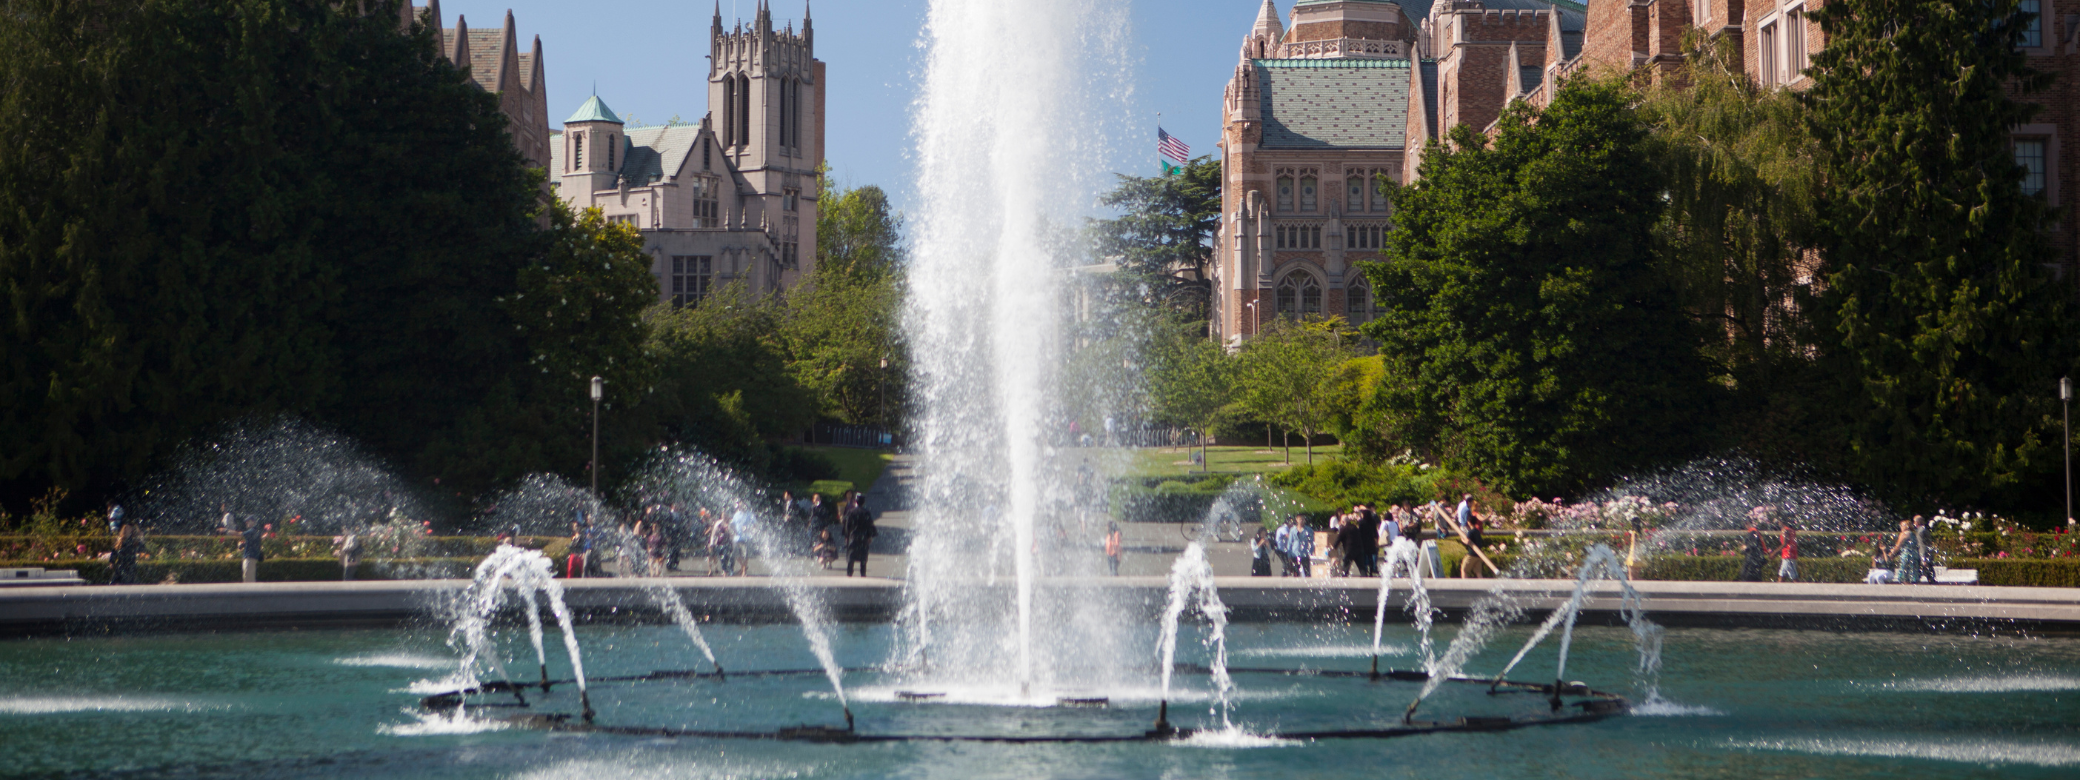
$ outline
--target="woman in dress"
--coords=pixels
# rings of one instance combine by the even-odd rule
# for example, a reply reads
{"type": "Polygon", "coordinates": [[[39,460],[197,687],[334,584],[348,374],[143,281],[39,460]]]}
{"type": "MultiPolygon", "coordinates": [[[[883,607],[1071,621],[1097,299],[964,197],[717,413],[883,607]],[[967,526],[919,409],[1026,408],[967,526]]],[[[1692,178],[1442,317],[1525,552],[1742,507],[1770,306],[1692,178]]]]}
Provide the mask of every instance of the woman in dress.
{"type": "Polygon", "coordinates": [[[1920,577],[1920,571],[1922,564],[1922,554],[1914,532],[1913,521],[1901,521],[1899,534],[1893,547],[1891,556],[1896,562],[1894,581],[1898,583],[1915,583],[1920,577]]]}

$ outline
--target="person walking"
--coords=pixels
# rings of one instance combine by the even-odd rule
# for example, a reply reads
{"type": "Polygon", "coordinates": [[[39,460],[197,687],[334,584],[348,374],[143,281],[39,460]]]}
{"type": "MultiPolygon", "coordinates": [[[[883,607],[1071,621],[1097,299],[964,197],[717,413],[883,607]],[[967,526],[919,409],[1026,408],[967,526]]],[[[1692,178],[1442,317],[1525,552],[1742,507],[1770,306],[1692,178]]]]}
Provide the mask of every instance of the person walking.
{"type": "Polygon", "coordinates": [[[1467,553],[1461,564],[1460,579],[1470,579],[1480,577],[1481,566],[1480,553],[1484,550],[1485,542],[1483,523],[1477,514],[1468,512],[1462,521],[1462,526],[1467,535],[1468,546],[1467,553]]]}
{"type": "Polygon", "coordinates": [[[1356,549],[1355,557],[1359,575],[1363,577],[1378,577],[1378,558],[1382,523],[1379,515],[1370,506],[1359,505],[1358,527],[1354,541],[1356,549]]]}
{"type": "Polygon", "coordinates": [[[1271,577],[1271,565],[1272,543],[1269,533],[1264,529],[1260,527],[1256,532],[1251,542],[1252,563],[1251,568],[1251,577],[1271,577]]]}
{"type": "Polygon", "coordinates": [[[858,495],[853,499],[852,507],[846,514],[844,523],[847,539],[847,577],[852,576],[854,564],[858,566],[859,576],[866,577],[871,542],[877,534],[873,513],[867,507],[864,495],[858,495]]]}
{"type": "Polygon", "coordinates": [[[578,512],[571,524],[572,532],[567,561],[566,579],[585,578],[589,573],[589,561],[593,544],[591,529],[584,521],[583,512],[578,512]]]}
{"type": "Polygon", "coordinates": [[[256,583],[259,566],[264,557],[262,546],[264,538],[264,530],[256,518],[248,518],[241,533],[242,573],[244,583],[256,583]]]}
{"type": "Polygon", "coordinates": [[[1312,578],[1312,557],[1316,550],[1314,534],[1307,525],[1304,515],[1295,515],[1291,521],[1295,529],[1291,538],[1292,550],[1299,576],[1305,578],[1312,578]]]}
{"type": "Polygon", "coordinates": [[[110,558],[111,564],[111,584],[121,585],[136,584],[136,567],[137,557],[144,549],[141,531],[132,523],[122,522],[117,532],[110,558]]]}
{"type": "Polygon", "coordinates": [[[1750,525],[1747,530],[1743,561],[1737,579],[1742,582],[1761,582],[1762,572],[1766,556],[1765,543],[1761,533],[1756,526],[1750,525]]]}
{"type": "Polygon", "coordinates": [[[736,545],[736,534],[731,522],[727,518],[717,517],[710,527],[708,543],[712,563],[711,574],[722,576],[731,576],[737,572],[736,545]]]}
{"type": "Polygon", "coordinates": [[[1914,522],[1916,548],[1920,555],[1919,572],[1924,583],[1937,584],[1935,572],[1935,549],[1933,545],[1931,527],[1924,518],[1916,516],[1914,522]]]}
{"type": "Polygon", "coordinates": [[[1789,522],[1785,522],[1780,537],[1781,548],[1779,552],[1781,560],[1777,578],[1778,583],[1797,582],[1799,577],[1798,564],[1797,529],[1789,522]]]}
{"type": "Polygon", "coordinates": [[[1297,567],[1292,554],[1292,541],[1293,531],[1290,521],[1278,524],[1273,534],[1273,548],[1277,554],[1280,562],[1280,577],[1286,577],[1295,576],[1297,567]]]}
{"type": "Polygon", "coordinates": [[[1327,575],[1333,578],[1347,576],[1349,563],[1346,555],[1348,538],[1345,532],[1347,515],[1339,514],[1331,517],[1327,537],[1328,548],[1325,552],[1325,561],[1327,565],[1327,575]]]}
{"type": "Polygon", "coordinates": [[[1123,542],[1123,535],[1117,521],[1108,521],[1108,527],[1104,542],[1104,550],[1111,576],[1118,576],[1121,562],[1123,542]]]}
{"type": "Polygon", "coordinates": [[[340,550],[338,555],[342,569],[342,581],[351,581],[355,579],[355,570],[360,561],[361,549],[360,533],[358,527],[348,527],[342,536],[340,550]]]}

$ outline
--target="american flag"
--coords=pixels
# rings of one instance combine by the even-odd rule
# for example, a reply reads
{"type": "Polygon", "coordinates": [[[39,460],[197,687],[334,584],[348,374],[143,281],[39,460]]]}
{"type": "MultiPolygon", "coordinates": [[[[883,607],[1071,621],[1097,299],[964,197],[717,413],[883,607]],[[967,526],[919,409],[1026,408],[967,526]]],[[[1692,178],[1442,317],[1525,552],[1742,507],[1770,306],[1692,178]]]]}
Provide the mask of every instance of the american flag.
{"type": "Polygon", "coordinates": [[[1159,127],[1158,132],[1158,150],[1160,155],[1180,165],[1185,165],[1189,161],[1190,148],[1187,144],[1169,134],[1159,127]]]}

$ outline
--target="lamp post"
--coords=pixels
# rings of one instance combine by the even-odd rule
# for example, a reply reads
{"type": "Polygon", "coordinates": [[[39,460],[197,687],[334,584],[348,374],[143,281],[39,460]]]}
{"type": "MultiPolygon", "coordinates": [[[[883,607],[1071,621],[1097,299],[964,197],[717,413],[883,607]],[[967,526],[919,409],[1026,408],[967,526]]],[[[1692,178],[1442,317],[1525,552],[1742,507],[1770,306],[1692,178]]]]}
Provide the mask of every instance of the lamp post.
{"type": "Polygon", "coordinates": [[[2072,505],[2072,462],[2070,420],[2070,402],[2072,398],[2072,385],[2070,377],[2061,377],[2059,387],[2063,410],[2062,415],[2063,419],[2065,463],[2065,495],[2066,513],[2070,524],[2074,516],[2072,505]]]}
{"type": "Polygon", "coordinates": [[[598,495],[598,488],[600,465],[598,460],[599,444],[599,406],[603,396],[603,379],[597,375],[590,379],[590,397],[593,403],[593,432],[592,436],[591,481],[592,491],[595,497],[598,495]]]}
{"type": "Polygon", "coordinates": [[[878,404],[879,408],[878,416],[884,429],[889,429],[886,413],[886,374],[888,366],[888,358],[884,355],[880,360],[880,373],[877,385],[879,396],[878,404]]]}

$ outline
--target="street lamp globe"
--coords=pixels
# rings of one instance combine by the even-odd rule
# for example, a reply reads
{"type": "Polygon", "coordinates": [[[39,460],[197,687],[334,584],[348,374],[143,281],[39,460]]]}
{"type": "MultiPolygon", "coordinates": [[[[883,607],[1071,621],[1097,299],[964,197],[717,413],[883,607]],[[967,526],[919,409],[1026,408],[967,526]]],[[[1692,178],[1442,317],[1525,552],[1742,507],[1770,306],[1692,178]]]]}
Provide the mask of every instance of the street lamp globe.
{"type": "Polygon", "coordinates": [[[603,377],[595,376],[590,379],[590,399],[596,402],[602,400],[603,396],[603,377]]]}

